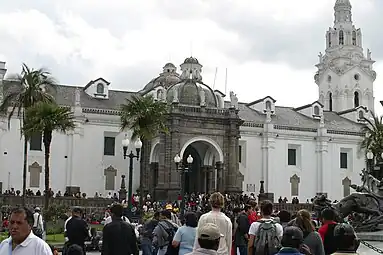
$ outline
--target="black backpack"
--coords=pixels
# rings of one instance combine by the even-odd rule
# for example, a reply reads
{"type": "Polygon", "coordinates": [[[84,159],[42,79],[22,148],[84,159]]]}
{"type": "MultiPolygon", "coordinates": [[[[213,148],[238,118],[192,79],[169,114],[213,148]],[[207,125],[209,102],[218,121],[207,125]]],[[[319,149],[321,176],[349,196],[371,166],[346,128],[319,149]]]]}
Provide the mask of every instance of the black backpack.
{"type": "Polygon", "coordinates": [[[178,255],[179,253],[179,245],[178,247],[174,247],[172,244],[173,239],[178,229],[178,227],[177,227],[172,224],[168,222],[164,223],[166,224],[168,228],[163,227],[159,222],[160,227],[164,229],[168,236],[167,239],[168,243],[167,248],[165,255],[178,255]]]}
{"type": "Polygon", "coordinates": [[[328,227],[326,233],[324,237],[323,245],[324,245],[325,254],[327,255],[335,253],[337,250],[337,243],[334,234],[334,230],[337,225],[338,224],[328,224],[328,227]]]}

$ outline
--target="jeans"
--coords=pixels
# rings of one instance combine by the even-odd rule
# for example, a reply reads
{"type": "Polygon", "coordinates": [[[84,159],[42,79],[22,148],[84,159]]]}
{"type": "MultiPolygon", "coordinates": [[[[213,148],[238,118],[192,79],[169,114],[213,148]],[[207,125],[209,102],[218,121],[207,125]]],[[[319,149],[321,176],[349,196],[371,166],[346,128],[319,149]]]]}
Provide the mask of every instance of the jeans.
{"type": "Polygon", "coordinates": [[[153,255],[153,249],[152,245],[148,243],[149,244],[141,244],[142,255],[153,255]]]}
{"type": "Polygon", "coordinates": [[[238,248],[239,252],[240,255],[247,255],[248,251],[248,249],[247,245],[243,245],[235,247],[238,248]]]}

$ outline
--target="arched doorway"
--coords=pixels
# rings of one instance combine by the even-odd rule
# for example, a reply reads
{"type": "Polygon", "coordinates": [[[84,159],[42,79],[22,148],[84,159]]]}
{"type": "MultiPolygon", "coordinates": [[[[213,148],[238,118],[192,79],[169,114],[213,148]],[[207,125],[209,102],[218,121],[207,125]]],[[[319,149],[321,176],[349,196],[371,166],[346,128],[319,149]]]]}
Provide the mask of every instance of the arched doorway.
{"type": "Polygon", "coordinates": [[[193,161],[191,171],[185,174],[185,184],[184,188],[186,193],[199,192],[211,192],[217,189],[217,171],[215,165],[219,162],[223,163],[223,153],[219,145],[213,140],[207,137],[196,137],[191,139],[184,144],[180,152],[183,164],[187,167],[187,159],[190,154],[193,158],[193,161]]]}
{"type": "Polygon", "coordinates": [[[184,153],[182,161],[184,166],[188,166],[187,161],[188,156],[191,155],[193,159],[193,162],[190,168],[185,173],[185,192],[189,194],[192,193],[200,192],[201,190],[201,182],[205,181],[204,180],[200,178],[202,177],[201,173],[202,161],[200,156],[196,148],[191,145],[189,145],[186,149],[184,153]]]}

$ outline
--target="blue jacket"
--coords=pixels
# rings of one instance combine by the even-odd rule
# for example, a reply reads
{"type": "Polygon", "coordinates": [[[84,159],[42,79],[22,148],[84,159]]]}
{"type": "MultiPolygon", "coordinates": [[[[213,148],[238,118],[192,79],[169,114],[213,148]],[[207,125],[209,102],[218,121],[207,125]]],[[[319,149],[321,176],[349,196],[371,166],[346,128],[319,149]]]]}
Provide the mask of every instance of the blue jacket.
{"type": "Polygon", "coordinates": [[[276,255],[282,255],[286,254],[293,255],[304,255],[298,251],[300,250],[298,250],[294,248],[285,247],[281,249],[276,255]]]}

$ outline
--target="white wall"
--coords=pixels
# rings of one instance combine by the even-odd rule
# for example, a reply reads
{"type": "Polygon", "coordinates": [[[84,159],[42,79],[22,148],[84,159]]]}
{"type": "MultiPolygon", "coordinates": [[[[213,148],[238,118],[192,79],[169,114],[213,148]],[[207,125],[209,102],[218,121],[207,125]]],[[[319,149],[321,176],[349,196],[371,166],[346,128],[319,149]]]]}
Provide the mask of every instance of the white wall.
{"type": "MultiPolygon", "coordinates": [[[[84,130],[83,135],[77,134],[70,134],[54,133],[51,148],[51,186],[55,192],[59,190],[64,193],[66,186],[77,186],[81,187],[81,192],[85,192],[88,196],[92,196],[97,192],[106,195],[105,186],[105,182],[104,169],[111,166],[117,169],[117,174],[115,184],[116,193],[120,187],[122,174],[126,175],[126,185],[128,189],[128,179],[129,159],[124,160],[122,154],[122,147],[121,142],[126,134],[120,132],[119,122],[117,121],[116,116],[106,116],[105,114],[103,123],[95,123],[91,120],[96,116],[89,116],[90,121],[83,125],[84,130]],[[104,132],[109,132],[116,135],[116,141],[115,156],[104,156],[104,132]]],[[[23,139],[20,139],[20,127],[18,119],[12,119],[11,123],[11,127],[7,132],[0,131],[0,182],[3,182],[3,191],[9,187],[18,190],[22,190],[23,148],[23,139]],[[3,155],[5,151],[8,155],[3,155]]],[[[44,168],[44,150],[42,151],[29,151],[28,160],[28,166],[36,162],[44,168]]],[[[133,193],[139,186],[139,162],[134,158],[133,189],[133,193]]],[[[44,171],[40,176],[40,188],[32,188],[33,191],[44,191],[44,171]]],[[[27,174],[27,188],[29,188],[30,181],[29,172],[27,174]]]]}

